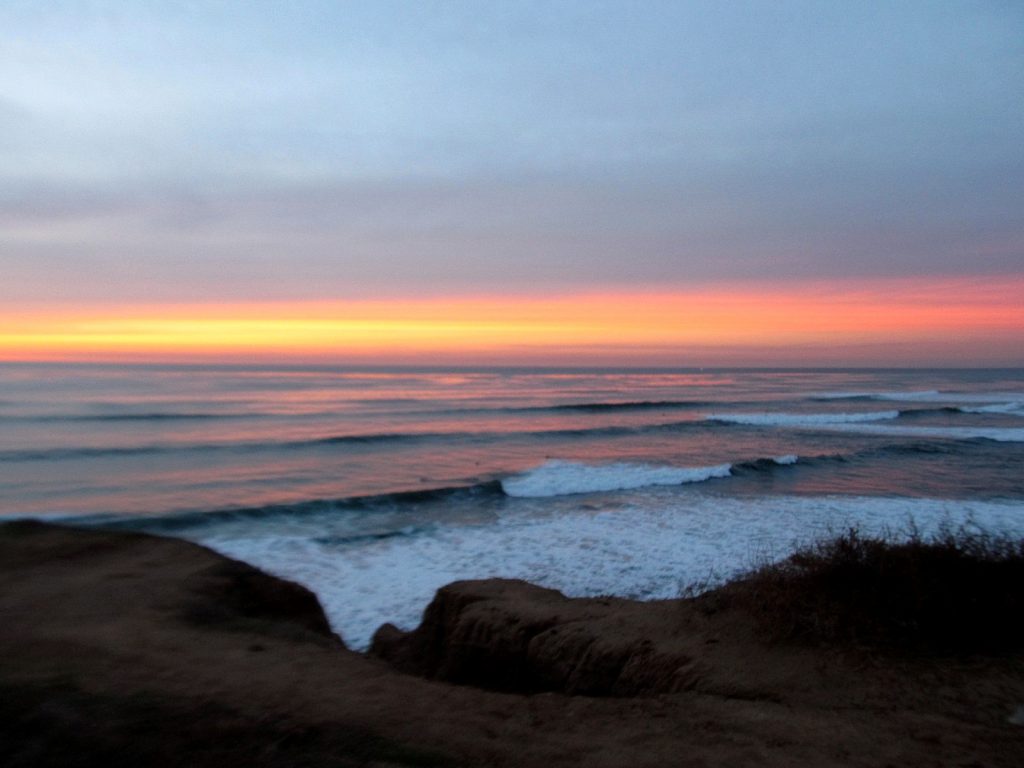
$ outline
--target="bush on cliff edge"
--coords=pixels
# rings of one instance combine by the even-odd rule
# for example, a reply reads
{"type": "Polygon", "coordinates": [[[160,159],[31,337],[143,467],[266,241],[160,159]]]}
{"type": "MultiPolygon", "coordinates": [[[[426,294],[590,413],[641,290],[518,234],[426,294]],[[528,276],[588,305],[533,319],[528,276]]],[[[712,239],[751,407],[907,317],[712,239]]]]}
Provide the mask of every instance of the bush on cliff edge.
{"type": "Polygon", "coordinates": [[[1024,540],[965,530],[945,530],[927,540],[914,530],[906,540],[867,536],[851,528],[846,533],[803,549],[781,562],[766,565],[727,585],[713,602],[724,598],[728,604],[739,604],[755,615],[762,630],[772,639],[889,646],[922,652],[947,653],[997,652],[1024,648],[1024,540]]]}

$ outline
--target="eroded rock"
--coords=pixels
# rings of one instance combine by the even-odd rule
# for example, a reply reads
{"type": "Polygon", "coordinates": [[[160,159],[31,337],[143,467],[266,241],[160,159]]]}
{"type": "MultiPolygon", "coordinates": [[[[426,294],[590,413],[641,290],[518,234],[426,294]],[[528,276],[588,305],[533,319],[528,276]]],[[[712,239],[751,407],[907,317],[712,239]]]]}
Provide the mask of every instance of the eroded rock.
{"type": "Polygon", "coordinates": [[[520,581],[497,579],[457,582],[440,589],[426,611],[420,627],[407,633],[386,624],[374,636],[370,653],[411,674],[490,689],[517,692],[555,691],[591,695],[631,695],[677,690],[693,679],[690,654],[658,642],[657,635],[666,635],[664,625],[652,640],[650,627],[636,621],[635,603],[616,599],[570,599],[556,591],[520,581]]]}

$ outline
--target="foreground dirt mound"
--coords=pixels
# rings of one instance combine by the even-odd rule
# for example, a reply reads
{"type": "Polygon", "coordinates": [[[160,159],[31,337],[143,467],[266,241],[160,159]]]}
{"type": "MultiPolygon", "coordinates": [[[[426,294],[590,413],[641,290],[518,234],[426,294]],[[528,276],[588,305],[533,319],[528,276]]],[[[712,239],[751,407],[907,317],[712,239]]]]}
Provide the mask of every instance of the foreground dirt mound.
{"type": "MultiPolygon", "coordinates": [[[[216,556],[204,547],[182,541],[134,533],[80,530],[69,536],[60,529],[32,520],[5,524],[0,542],[0,556],[8,570],[20,569],[29,576],[36,567],[81,569],[82,586],[98,580],[100,609],[115,615],[123,613],[137,600],[155,604],[195,624],[284,635],[312,635],[333,643],[342,643],[331,628],[315,594],[303,586],[268,575],[248,564],[216,556]],[[135,588],[147,575],[147,565],[161,566],[163,578],[151,579],[144,590],[135,588]]],[[[50,583],[39,578],[30,585],[42,590],[50,583]]]]}
{"type": "Polygon", "coordinates": [[[799,647],[763,647],[758,643],[756,623],[743,611],[718,611],[692,600],[641,602],[615,598],[578,599],[519,580],[457,581],[438,590],[419,627],[406,633],[387,623],[376,634],[369,652],[405,673],[498,691],[525,693],[549,692],[620,697],[691,691],[748,700],[780,701],[794,693],[810,694],[829,685],[816,662],[835,655],[799,647]]]}
{"type": "Polygon", "coordinates": [[[766,642],[756,620],[725,598],[642,603],[613,599],[575,600],[519,581],[462,582],[442,589],[418,631],[380,630],[375,650],[392,663],[350,651],[330,632],[315,599],[308,591],[188,542],[144,535],[29,524],[0,525],[0,766],[198,765],[216,767],[488,765],[521,768],[660,768],[666,765],[739,766],[1019,766],[1024,747],[1019,711],[1024,703],[1024,660],[1019,653],[957,657],[884,656],[810,644],[766,642]]]}
{"type": "Polygon", "coordinates": [[[652,604],[637,612],[635,603],[614,599],[570,600],[560,593],[517,580],[458,581],[439,590],[426,611],[421,626],[408,634],[386,624],[375,635],[370,652],[404,671],[422,676],[492,689],[524,693],[546,691],[594,695],[626,695],[681,690],[691,679],[693,656],[675,644],[662,642],[665,627],[656,628],[642,613],[662,613],[652,604]]]}

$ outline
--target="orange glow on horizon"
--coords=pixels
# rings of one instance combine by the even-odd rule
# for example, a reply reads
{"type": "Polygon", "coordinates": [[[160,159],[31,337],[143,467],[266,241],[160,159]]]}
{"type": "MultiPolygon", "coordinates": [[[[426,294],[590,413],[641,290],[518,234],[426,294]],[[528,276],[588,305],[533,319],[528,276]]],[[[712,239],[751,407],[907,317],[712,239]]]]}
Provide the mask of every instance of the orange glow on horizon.
{"type": "Polygon", "coordinates": [[[254,357],[273,359],[330,359],[342,361],[402,362],[434,359],[503,360],[514,364],[531,358],[571,363],[573,358],[636,356],[730,349],[741,358],[744,350],[807,349],[807,363],[815,363],[814,349],[926,345],[935,348],[991,344],[1024,348],[1024,277],[994,281],[965,280],[860,282],[853,287],[811,283],[764,289],[748,286],[716,286],[674,291],[590,294],[558,297],[470,297],[209,305],[66,307],[0,310],[0,360],[173,360],[254,357]]]}

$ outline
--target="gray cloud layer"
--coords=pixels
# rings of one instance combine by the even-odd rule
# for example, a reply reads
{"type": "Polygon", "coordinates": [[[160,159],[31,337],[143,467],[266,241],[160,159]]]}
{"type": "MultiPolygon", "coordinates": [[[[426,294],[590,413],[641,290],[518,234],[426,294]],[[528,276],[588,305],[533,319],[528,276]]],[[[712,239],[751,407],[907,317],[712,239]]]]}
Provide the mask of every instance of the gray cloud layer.
{"type": "Polygon", "coordinates": [[[6,277],[0,295],[7,301],[99,300],[123,293],[144,300],[358,296],[419,292],[570,290],[724,280],[1022,272],[1024,256],[1024,14],[1016,4],[612,3],[509,3],[498,9],[471,3],[370,3],[136,4],[15,2],[0,10],[0,255],[6,277]]]}

